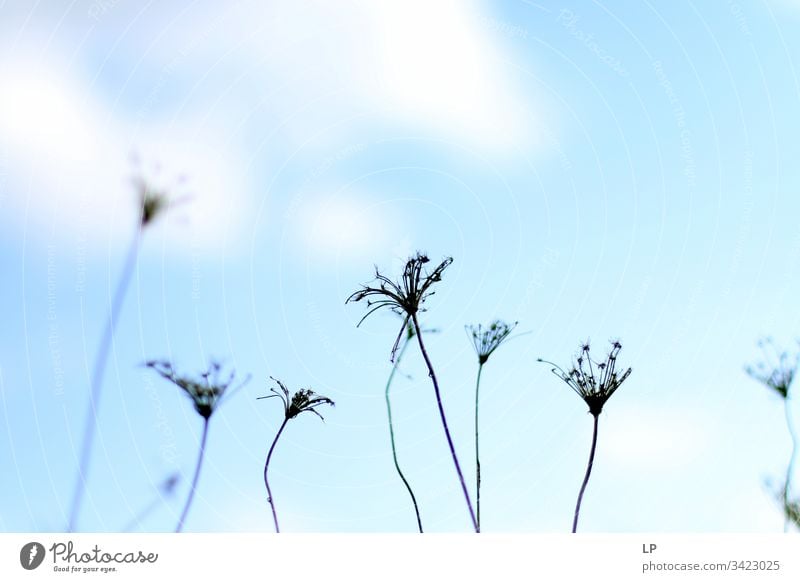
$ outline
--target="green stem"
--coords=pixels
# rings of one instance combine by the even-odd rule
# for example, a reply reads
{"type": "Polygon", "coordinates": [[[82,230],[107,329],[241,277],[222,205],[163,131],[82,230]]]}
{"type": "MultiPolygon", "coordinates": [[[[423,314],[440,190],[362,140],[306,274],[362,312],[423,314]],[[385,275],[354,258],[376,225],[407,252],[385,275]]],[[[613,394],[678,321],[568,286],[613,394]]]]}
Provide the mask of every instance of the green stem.
{"type": "Polygon", "coordinates": [[[438,382],[431,362],[424,345],[422,338],[422,331],[416,316],[416,314],[412,314],[412,319],[420,349],[427,366],[429,374],[433,384],[439,412],[447,441],[453,461],[455,466],[472,523],[476,533],[480,533],[480,531],[471,502],[466,484],[463,476],[450,433],[443,407],[438,382]]]}
{"type": "MultiPolygon", "coordinates": [[[[798,439],[793,424],[790,406],[790,400],[788,396],[784,398],[784,409],[787,427],[792,440],[792,451],[787,470],[783,494],[784,507],[788,506],[791,489],[791,482],[794,470],[794,463],[797,455],[798,445],[798,439]]],[[[784,524],[784,532],[788,532],[789,522],[789,517],[787,514],[784,524]]]]}
{"type": "Polygon", "coordinates": [[[385,397],[387,409],[391,444],[393,459],[396,470],[399,476],[403,482],[411,498],[416,516],[419,532],[423,534],[423,528],[416,498],[412,489],[401,469],[398,460],[393,427],[392,412],[390,398],[390,388],[400,362],[407,347],[410,342],[406,340],[396,358],[387,382],[385,390],[385,397]]]}
{"type": "Polygon", "coordinates": [[[479,392],[483,363],[480,361],[477,376],[475,394],[475,448],[476,470],[476,516],[478,529],[480,527],[481,510],[480,499],[481,473],[479,449],[479,392]]]}
{"type": "Polygon", "coordinates": [[[91,379],[90,398],[85,422],[77,477],[67,527],[68,532],[75,531],[87,483],[94,438],[96,430],[103,378],[121,309],[135,266],[141,239],[141,227],[137,227],[137,231],[129,249],[125,264],[116,288],[112,301],[111,310],[101,340],[98,350],[91,379]]]}
{"type": "Polygon", "coordinates": [[[268,479],[268,470],[270,461],[274,450],[279,438],[281,435],[288,421],[288,417],[286,417],[280,427],[272,443],[267,456],[264,469],[264,479],[265,485],[268,495],[268,501],[271,507],[276,533],[280,533],[279,525],[274,502],[268,479]]]}
{"type": "Polygon", "coordinates": [[[592,469],[596,450],[598,431],[598,424],[599,414],[593,415],[594,421],[593,436],[589,460],[586,473],[579,494],[575,510],[572,531],[572,533],[576,533],[580,509],[584,493],[587,486],[592,469]]]}
{"type": "Polygon", "coordinates": [[[197,486],[201,469],[203,463],[209,426],[209,418],[204,418],[204,423],[199,452],[195,471],[190,490],[187,500],[176,527],[175,533],[179,533],[183,530],[184,523],[193,500],[197,486]]]}

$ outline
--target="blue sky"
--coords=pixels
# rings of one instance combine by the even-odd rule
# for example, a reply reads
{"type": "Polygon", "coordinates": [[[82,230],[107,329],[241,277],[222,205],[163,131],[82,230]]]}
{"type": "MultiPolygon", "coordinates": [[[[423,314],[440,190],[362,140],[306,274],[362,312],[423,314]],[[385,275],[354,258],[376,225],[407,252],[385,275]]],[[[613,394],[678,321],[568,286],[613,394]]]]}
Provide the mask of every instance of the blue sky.
{"type": "MultiPolygon", "coordinates": [[[[7,2],[0,6],[0,309],[0,384],[2,398],[0,530],[62,530],[66,521],[94,353],[136,220],[132,154],[151,180],[186,198],[145,235],[106,375],[82,530],[119,530],[154,496],[159,482],[176,470],[184,477],[175,495],[140,525],[143,531],[171,530],[187,493],[202,423],[182,394],[138,364],[149,358],[170,357],[181,371],[197,372],[213,357],[253,380],[213,416],[206,463],[187,531],[272,530],[261,474],[265,454],[282,416],[277,401],[255,399],[268,392],[270,374],[297,388],[309,386],[337,401],[323,423],[309,414],[290,424],[274,456],[271,482],[285,531],[414,531],[413,513],[391,463],[382,391],[398,321],[387,312],[356,326],[363,308],[343,302],[378,267],[395,274],[414,250],[455,258],[424,313],[424,325],[441,330],[428,338],[461,462],[472,482],[472,409],[477,363],[463,325],[505,317],[527,333],[500,349],[485,367],[482,391],[482,512],[485,531],[567,531],[588,453],[592,424],[584,404],[535,358],[566,363],[588,337],[600,352],[609,338],[620,338],[631,375],[601,416],[598,457],[582,510],[582,531],[781,531],[782,517],[763,480],[780,481],[791,451],[780,401],[742,371],[760,356],[754,342],[765,333],[793,347],[800,322],[797,300],[800,91],[796,62],[800,5],[790,0],[734,3],[423,2],[351,3],[295,2],[181,3],[75,2],[68,6],[7,2]]],[[[399,453],[429,531],[467,531],[469,525],[421,357],[410,349],[393,392],[399,453]]]]}

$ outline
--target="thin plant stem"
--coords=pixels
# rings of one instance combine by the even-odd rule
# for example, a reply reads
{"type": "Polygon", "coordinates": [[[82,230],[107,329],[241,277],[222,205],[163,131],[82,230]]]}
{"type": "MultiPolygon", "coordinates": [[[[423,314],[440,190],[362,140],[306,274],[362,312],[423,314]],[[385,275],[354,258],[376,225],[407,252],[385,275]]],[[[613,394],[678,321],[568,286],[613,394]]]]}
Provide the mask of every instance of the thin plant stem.
{"type": "Polygon", "coordinates": [[[475,448],[476,470],[476,517],[478,530],[480,528],[481,507],[480,503],[481,471],[479,449],[479,392],[483,363],[480,361],[477,375],[475,395],[475,448]]]}
{"type": "Polygon", "coordinates": [[[179,533],[183,530],[184,523],[193,500],[195,494],[204,457],[209,425],[209,418],[204,418],[204,423],[199,452],[196,467],[189,494],[185,505],[175,530],[175,533],[179,533]]]}
{"type": "MultiPolygon", "coordinates": [[[[798,449],[798,440],[792,419],[789,396],[784,397],[784,409],[787,427],[792,440],[792,451],[787,470],[784,487],[783,496],[784,506],[788,506],[789,496],[791,492],[791,482],[794,471],[794,465],[798,449]]],[[[787,514],[784,524],[784,532],[788,531],[790,520],[787,514]]]]}
{"type": "Polygon", "coordinates": [[[131,243],[125,263],[113,297],[111,309],[99,346],[91,379],[90,397],[84,426],[77,479],[73,495],[67,529],[69,533],[74,531],[76,526],[86,488],[96,427],[104,374],[116,327],[124,300],[135,266],[141,239],[142,226],[137,226],[136,233],[131,243]]]}
{"type": "Polygon", "coordinates": [[[399,476],[407,489],[412,501],[416,517],[419,533],[424,533],[416,497],[408,481],[404,475],[400,467],[397,455],[393,425],[391,404],[390,397],[390,388],[402,357],[410,342],[406,340],[399,352],[397,356],[386,384],[385,393],[385,397],[387,410],[390,436],[394,465],[399,476]]]}
{"type": "Polygon", "coordinates": [[[596,450],[598,431],[598,424],[599,414],[593,414],[594,421],[593,436],[590,454],[586,473],[578,497],[573,520],[572,533],[576,533],[580,509],[583,496],[589,480],[593,465],[596,450]]]}
{"type": "Polygon", "coordinates": [[[279,438],[281,435],[289,419],[287,416],[281,425],[279,430],[276,435],[269,450],[266,460],[264,470],[264,480],[268,495],[268,501],[271,507],[276,533],[280,533],[279,525],[274,502],[268,479],[268,470],[270,461],[274,450],[279,438]]]}
{"type": "Polygon", "coordinates": [[[471,520],[476,533],[480,532],[468,491],[460,466],[448,426],[442,403],[437,379],[432,365],[424,345],[422,338],[422,331],[415,313],[411,315],[420,349],[427,366],[434,388],[439,412],[452,458],[458,475],[465,500],[467,504],[471,520]]]}

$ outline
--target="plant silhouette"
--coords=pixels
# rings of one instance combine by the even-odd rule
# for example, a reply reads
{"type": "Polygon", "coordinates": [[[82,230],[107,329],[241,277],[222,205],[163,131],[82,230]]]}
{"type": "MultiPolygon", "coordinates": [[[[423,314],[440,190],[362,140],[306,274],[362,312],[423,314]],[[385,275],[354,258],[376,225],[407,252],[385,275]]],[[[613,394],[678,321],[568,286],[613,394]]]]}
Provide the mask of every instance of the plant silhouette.
{"type": "Polygon", "coordinates": [[[748,375],[782,397],[786,425],[792,442],[792,447],[785,477],[782,495],[782,505],[784,509],[784,531],[788,531],[789,523],[793,521],[790,498],[795,461],[798,451],[798,438],[793,422],[791,410],[791,387],[797,371],[799,355],[790,356],[787,351],[778,348],[771,338],[765,338],[758,341],[757,345],[762,351],[764,359],[754,365],[746,366],[745,370],[748,375]]]}
{"type": "Polygon", "coordinates": [[[143,176],[134,177],[134,185],[138,195],[138,215],[135,233],[130,245],[120,277],[112,299],[110,310],[97,352],[90,381],[90,394],[80,452],[78,470],[68,521],[67,530],[71,532],[75,530],[86,488],[101,396],[103,379],[115,331],[122,307],[136,263],[144,230],[154,222],[156,218],[168,209],[171,203],[168,191],[154,188],[143,176]]]}
{"type": "Polygon", "coordinates": [[[264,466],[263,477],[274,522],[276,533],[281,533],[274,501],[269,483],[268,472],[270,463],[275,447],[289,420],[298,416],[304,412],[311,412],[324,421],[324,417],[315,409],[320,406],[325,405],[336,406],[330,398],[318,395],[312,389],[300,389],[291,396],[289,389],[278,379],[270,378],[278,384],[279,390],[271,388],[273,394],[257,398],[259,399],[280,398],[284,406],[284,419],[269,449],[264,466]]]}
{"type": "Polygon", "coordinates": [[[580,489],[573,518],[572,533],[576,533],[582,500],[592,471],[598,438],[598,420],[605,404],[608,400],[628,377],[632,371],[630,367],[620,374],[616,370],[617,358],[622,346],[619,341],[611,341],[612,347],[605,362],[592,361],[590,353],[590,346],[588,342],[582,345],[570,370],[566,372],[561,367],[546,360],[540,359],[538,361],[551,365],[553,373],[567,383],[569,387],[579,395],[589,407],[589,411],[593,418],[593,435],[589,459],[585,476],[580,489]]]}
{"type": "Polygon", "coordinates": [[[500,320],[496,320],[484,328],[479,324],[466,326],[467,333],[471,338],[478,360],[478,368],[475,392],[475,452],[476,474],[476,518],[479,530],[481,522],[481,498],[480,494],[481,484],[481,472],[479,438],[479,395],[482,371],[484,366],[490,357],[510,335],[519,322],[508,324],[500,320]]]}
{"type": "Polygon", "coordinates": [[[364,285],[361,290],[354,292],[347,298],[346,303],[366,300],[368,310],[358,323],[359,326],[369,316],[380,309],[386,307],[403,317],[403,322],[391,351],[390,361],[395,362],[397,350],[407,326],[410,322],[415,329],[417,341],[433,385],[438,409],[448,445],[467,506],[471,521],[476,533],[480,531],[450,432],[443,406],[437,377],[423,341],[418,315],[424,308],[424,301],[436,292],[431,289],[433,284],[441,281],[442,272],[454,261],[450,256],[446,258],[430,272],[426,272],[426,266],[430,261],[426,255],[419,253],[408,259],[399,282],[395,282],[385,276],[376,268],[374,285],[364,285]]]}
{"type": "Polygon", "coordinates": [[[175,529],[176,534],[181,532],[193,500],[196,490],[204,458],[211,417],[225,399],[230,396],[249,381],[249,376],[242,381],[236,388],[228,390],[236,377],[233,371],[224,379],[220,378],[221,367],[220,363],[212,362],[207,370],[203,372],[196,378],[180,375],[176,372],[170,362],[163,360],[153,360],[146,362],[146,366],[152,369],[181,389],[191,400],[195,410],[203,420],[203,426],[199,449],[198,457],[188,497],[175,529]]]}
{"type": "MultiPolygon", "coordinates": [[[[423,533],[423,527],[416,497],[410,484],[401,469],[398,458],[396,446],[390,394],[390,389],[402,358],[409,344],[413,341],[416,334],[413,324],[409,322],[405,322],[406,336],[394,362],[385,387],[385,399],[386,403],[392,453],[394,466],[399,476],[408,492],[412,502],[418,527],[419,533],[423,533]]],[[[429,333],[436,330],[427,330],[429,333]]]]}

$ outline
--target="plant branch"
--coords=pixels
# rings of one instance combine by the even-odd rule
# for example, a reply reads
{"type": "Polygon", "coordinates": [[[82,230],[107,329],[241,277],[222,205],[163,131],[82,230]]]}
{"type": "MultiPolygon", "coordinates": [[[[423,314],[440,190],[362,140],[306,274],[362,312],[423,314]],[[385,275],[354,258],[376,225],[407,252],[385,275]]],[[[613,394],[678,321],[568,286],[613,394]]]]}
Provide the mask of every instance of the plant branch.
{"type": "Polygon", "coordinates": [[[480,502],[481,473],[479,447],[479,392],[483,363],[479,363],[476,383],[475,396],[475,449],[476,471],[476,518],[478,530],[480,528],[481,507],[480,502]]]}
{"type": "Polygon", "coordinates": [[[199,452],[197,463],[189,494],[186,503],[182,512],[175,530],[175,533],[179,533],[183,530],[184,523],[193,500],[197,486],[202,465],[204,458],[210,418],[204,418],[204,423],[199,452]]]}
{"type": "Polygon", "coordinates": [[[264,469],[264,480],[268,496],[268,501],[271,507],[276,533],[280,533],[277,515],[271,490],[268,479],[268,470],[271,458],[278,440],[282,433],[289,419],[288,417],[285,417],[272,443],[267,456],[264,469]]]}
{"type": "Polygon", "coordinates": [[[86,488],[96,427],[104,374],[116,327],[124,300],[135,266],[141,239],[141,226],[137,226],[136,234],[133,239],[119,280],[113,297],[111,309],[101,340],[98,350],[91,379],[90,398],[83,433],[77,478],[72,500],[67,529],[68,533],[74,531],[76,526],[86,488]]]}
{"type": "MultiPolygon", "coordinates": [[[[789,502],[789,498],[791,491],[791,482],[794,471],[794,465],[798,450],[798,438],[792,420],[790,404],[791,401],[788,395],[784,399],[784,409],[787,427],[792,440],[792,450],[790,459],[788,464],[783,493],[783,502],[786,507],[789,502]]],[[[787,514],[784,525],[784,532],[788,531],[789,519],[787,514]]]]}
{"type": "Polygon", "coordinates": [[[480,532],[473,508],[452,440],[443,407],[437,379],[433,368],[422,339],[422,331],[415,313],[412,317],[420,349],[427,366],[434,388],[439,412],[452,458],[458,475],[465,500],[467,504],[471,520],[476,533],[480,532]]]}
{"type": "Polygon", "coordinates": [[[411,498],[414,507],[419,533],[424,533],[416,497],[408,481],[404,475],[400,467],[397,455],[393,425],[391,404],[390,397],[390,388],[398,367],[403,355],[407,348],[410,341],[407,339],[398,353],[387,382],[385,390],[385,398],[386,402],[391,443],[394,465],[399,476],[403,482],[411,498]]]}
{"type": "Polygon", "coordinates": [[[586,473],[578,497],[573,520],[572,533],[576,533],[580,509],[583,496],[589,480],[592,469],[596,450],[598,431],[598,424],[599,414],[593,414],[594,422],[593,435],[591,449],[586,473]]]}

